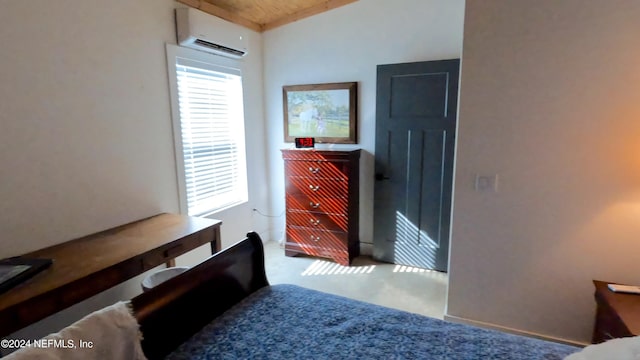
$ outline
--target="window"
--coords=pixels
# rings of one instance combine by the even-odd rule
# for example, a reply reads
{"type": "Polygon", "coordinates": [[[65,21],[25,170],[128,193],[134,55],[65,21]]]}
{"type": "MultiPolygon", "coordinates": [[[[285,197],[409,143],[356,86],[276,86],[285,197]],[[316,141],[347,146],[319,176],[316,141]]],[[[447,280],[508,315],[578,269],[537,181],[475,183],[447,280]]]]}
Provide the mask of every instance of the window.
{"type": "Polygon", "coordinates": [[[171,87],[174,133],[180,190],[181,210],[192,216],[205,216],[247,201],[248,197],[244,133],[244,123],[242,77],[237,61],[167,44],[167,54],[171,87]]]}

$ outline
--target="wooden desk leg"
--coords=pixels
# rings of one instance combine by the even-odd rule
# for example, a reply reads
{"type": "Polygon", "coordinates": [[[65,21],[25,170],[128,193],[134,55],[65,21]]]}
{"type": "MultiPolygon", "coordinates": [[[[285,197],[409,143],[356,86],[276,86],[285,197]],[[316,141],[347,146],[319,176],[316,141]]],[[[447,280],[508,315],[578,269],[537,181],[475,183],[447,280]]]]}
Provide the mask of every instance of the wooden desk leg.
{"type": "Polygon", "coordinates": [[[213,238],[211,242],[211,251],[212,255],[220,251],[221,251],[221,235],[220,228],[219,226],[214,229],[214,231],[213,238]]]}
{"type": "MultiPolygon", "coordinates": [[[[220,251],[221,249],[221,236],[220,227],[216,227],[214,230],[213,237],[212,241],[210,242],[211,250],[212,255],[220,251]]],[[[168,267],[174,267],[176,266],[175,261],[175,259],[170,259],[165,263],[167,268],[168,267]]]]}

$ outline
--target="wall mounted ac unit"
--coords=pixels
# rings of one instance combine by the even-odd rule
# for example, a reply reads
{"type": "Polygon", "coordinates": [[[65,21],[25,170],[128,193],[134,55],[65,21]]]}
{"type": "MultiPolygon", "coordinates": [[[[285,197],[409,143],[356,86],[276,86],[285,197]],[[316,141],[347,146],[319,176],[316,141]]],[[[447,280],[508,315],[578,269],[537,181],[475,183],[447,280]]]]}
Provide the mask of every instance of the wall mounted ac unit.
{"type": "Polygon", "coordinates": [[[243,58],[248,52],[246,31],[240,26],[217,17],[192,8],[178,8],[176,11],[176,20],[177,40],[179,45],[228,57],[235,58],[243,58]]]}

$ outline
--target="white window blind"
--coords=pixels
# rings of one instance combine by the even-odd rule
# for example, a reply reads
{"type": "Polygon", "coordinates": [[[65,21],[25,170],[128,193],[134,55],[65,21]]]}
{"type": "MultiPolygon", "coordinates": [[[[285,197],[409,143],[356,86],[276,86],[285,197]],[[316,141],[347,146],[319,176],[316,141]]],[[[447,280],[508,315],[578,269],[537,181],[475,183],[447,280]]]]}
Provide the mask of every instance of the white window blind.
{"type": "Polygon", "coordinates": [[[184,168],[184,183],[188,215],[204,216],[231,206],[247,201],[246,161],[245,156],[243,100],[242,95],[242,79],[238,70],[176,57],[177,93],[181,133],[182,157],[184,168]]]}

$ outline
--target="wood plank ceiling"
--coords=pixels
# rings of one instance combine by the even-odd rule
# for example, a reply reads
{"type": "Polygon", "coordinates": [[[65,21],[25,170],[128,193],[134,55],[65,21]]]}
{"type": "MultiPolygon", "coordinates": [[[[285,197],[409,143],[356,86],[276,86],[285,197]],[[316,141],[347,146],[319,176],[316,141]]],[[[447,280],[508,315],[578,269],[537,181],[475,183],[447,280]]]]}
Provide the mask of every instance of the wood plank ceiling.
{"type": "Polygon", "coordinates": [[[262,32],[268,30],[354,2],[358,0],[176,0],[181,3],[243,26],[258,32],[262,32]]]}

